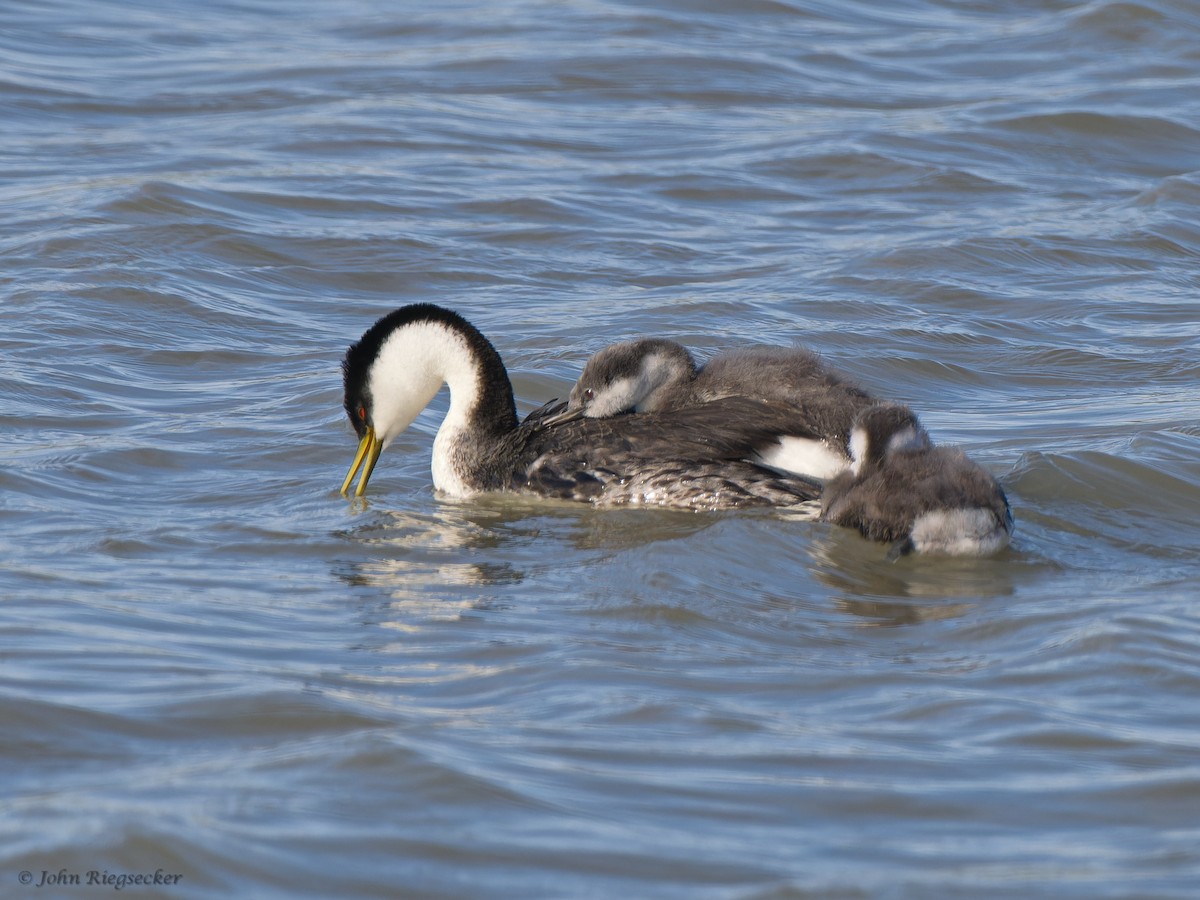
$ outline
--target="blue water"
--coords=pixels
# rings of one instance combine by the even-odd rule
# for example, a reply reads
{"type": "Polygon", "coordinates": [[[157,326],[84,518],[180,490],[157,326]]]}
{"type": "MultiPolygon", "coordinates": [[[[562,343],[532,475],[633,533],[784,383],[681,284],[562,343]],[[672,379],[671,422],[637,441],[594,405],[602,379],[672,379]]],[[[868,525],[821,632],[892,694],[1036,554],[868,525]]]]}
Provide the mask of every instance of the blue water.
{"type": "Polygon", "coordinates": [[[619,3],[125,2],[60,0],[0,7],[0,744],[0,896],[81,897],[116,890],[87,875],[179,875],[175,885],[124,885],[121,895],[190,897],[1187,898],[1200,886],[1200,562],[1200,93],[1200,10],[1185,2],[619,3]],[[1018,520],[1012,548],[989,560],[885,559],[882,547],[792,511],[708,514],[593,509],[508,497],[449,500],[433,493],[428,463],[444,395],[382,457],[365,504],[336,494],[356,442],[341,407],[340,356],[376,317],[410,301],[454,307],[488,335],[507,361],[522,412],[566,394],[590,352],[618,338],[661,333],[705,355],[746,342],[804,343],[876,394],[912,405],[939,441],[960,445],[1002,481],[1018,520]]]}

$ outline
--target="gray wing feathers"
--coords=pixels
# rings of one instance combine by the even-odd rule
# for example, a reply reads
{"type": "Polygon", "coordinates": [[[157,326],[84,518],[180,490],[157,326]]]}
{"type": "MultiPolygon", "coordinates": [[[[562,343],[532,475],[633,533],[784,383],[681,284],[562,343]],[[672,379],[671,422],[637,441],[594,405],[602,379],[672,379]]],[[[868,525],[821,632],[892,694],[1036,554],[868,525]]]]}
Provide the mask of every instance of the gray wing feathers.
{"type": "Polygon", "coordinates": [[[781,418],[791,418],[791,412],[777,405],[743,398],[729,398],[669,412],[626,415],[599,419],[584,419],[543,428],[539,422],[553,411],[548,406],[530,416],[510,438],[512,463],[503,484],[497,482],[496,489],[527,490],[545,496],[588,501],[599,505],[648,504],[686,508],[719,508],[790,505],[819,497],[819,484],[806,478],[766,469],[749,461],[760,448],[777,441],[781,418]]]}

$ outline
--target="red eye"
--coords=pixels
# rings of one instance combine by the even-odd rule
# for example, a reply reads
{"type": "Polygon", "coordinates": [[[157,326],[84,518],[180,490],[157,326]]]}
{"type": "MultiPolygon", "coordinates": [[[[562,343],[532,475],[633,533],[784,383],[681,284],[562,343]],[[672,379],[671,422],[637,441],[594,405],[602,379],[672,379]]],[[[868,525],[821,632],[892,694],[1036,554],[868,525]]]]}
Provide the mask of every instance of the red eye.
{"type": "Polygon", "coordinates": [[[357,408],[356,413],[360,421],[366,421],[366,411],[364,405],[359,405],[357,408]]]}
{"type": "Polygon", "coordinates": [[[583,396],[585,400],[590,401],[594,399],[594,391],[591,389],[584,389],[583,396]]]}

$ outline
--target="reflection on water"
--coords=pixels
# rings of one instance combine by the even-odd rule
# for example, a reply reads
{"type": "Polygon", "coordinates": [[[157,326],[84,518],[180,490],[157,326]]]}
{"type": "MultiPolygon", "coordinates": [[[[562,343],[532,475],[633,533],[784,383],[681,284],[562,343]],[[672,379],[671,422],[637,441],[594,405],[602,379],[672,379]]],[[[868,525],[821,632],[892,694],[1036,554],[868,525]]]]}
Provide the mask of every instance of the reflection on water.
{"type": "Polygon", "coordinates": [[[388,623],[391,627],[418,629],[421,623],[440,619],[451,620],[489,604],[488,595],[478,589],[522,581],[526,573],[506,561],[488,562],[478,557],[505,544],[504,535],[448,510],[433,512],[375,511],[362,499],[350,502],[361,514],[369,514],[369,520],[339,534],[353,549],[334,568],[335,575],[351,586],[372,588],[390,599],[398,615],[388,623]]]}
{"type": "MultiPolygon", "coordinates": [[[[853,530],[829,526],[813,538],[807,549],[812,561],[811,574],[834,591],[840,605],[849,612],[874,608],[877,602],[886,607],[888,600],[943,600],[969,598],[973,601],[961,609],[970,608],[976,599],[988,601],[1013,595],[1027,572],[1028,566],[1017,544],[986,558],[966,558],[931,555],[908,555],[893,561],[886,559],[886,546],[864,540],[853,530]]],[[[932,603],[926,612],[922,604],[900,604],[900,623],[906,619],[919,620],[926,616],[944,618],[946,606],[932,603]]]]}
{"type": "Polygon", "coordinates": [[[714,525],[720,516],[689,512],[635,509],[603,511],[568,503],[547,502],[536,499],[493,494],[468,501],[445,498],[436,499],[432,512],[390,509],[360,499],[350,503],[366,521],[338,533],[354,546],[350,562],[340,560],[334,572],[350,585],[375,587],[394,601],[395,627],[420,628],[420,623],[433,619],[450,619],[492,604],[496,587],[521,585],[528,577],[605,563],[627,550],[686,538],[714,525]]]}
{"type": "Polygon", "coordinates": [[[836,597],[832,600],[837,608],[852,615],[862,617],[868,625],[898,626],[961,617],[976,607],[977,603],[946,603],[942,604],[924,603],[919,605],[860,599],[856,597],[836,597]]]}

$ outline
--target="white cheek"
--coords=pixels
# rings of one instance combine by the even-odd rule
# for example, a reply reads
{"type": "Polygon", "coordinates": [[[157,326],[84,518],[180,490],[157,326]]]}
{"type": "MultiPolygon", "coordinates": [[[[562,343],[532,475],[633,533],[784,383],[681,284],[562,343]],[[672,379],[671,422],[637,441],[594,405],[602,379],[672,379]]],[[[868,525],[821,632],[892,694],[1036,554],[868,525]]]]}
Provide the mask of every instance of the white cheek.
{"type": "Polygon", "coordinates": [[[372,419],[384,449],[388,448],[394,439],[408,427],[432,399],[440,387],[440,379],[429,377],[404,378],[395,371],[372,372],[370,384],[371,395],[375,400],[372,412],[372,419]]]}
{"type": "Polygon", "coordinates": [[[893,434],[888,443],[885,453],[906,449],[918,449],[926,445],[921,435],[914,427],[907,427],[893,434]]]}
{"type": "Polygon", "coordinates": [[[636,395],[633,379],[622,378],[613,381],[607,386],[596,392],[594,398],[585,404],[585,415],[592,418],[601,418],[613,416],[634,409],[634,405],[641,398],[636,395]]]}
{"type": "Polygon", "coordinates": [[[1010,539],[1010,530],[997,523],[990,511],[976,508],[959,508],[931,511],[916,518],[912,529],[912,541],[918,552],[962,556],[985,556],[993,554],[1007,545],[1010,539]]]}

